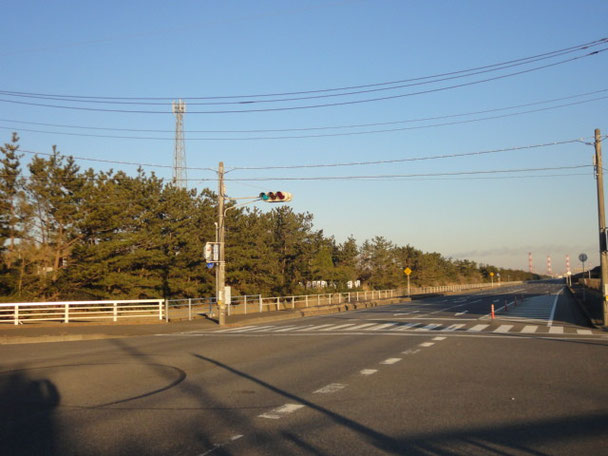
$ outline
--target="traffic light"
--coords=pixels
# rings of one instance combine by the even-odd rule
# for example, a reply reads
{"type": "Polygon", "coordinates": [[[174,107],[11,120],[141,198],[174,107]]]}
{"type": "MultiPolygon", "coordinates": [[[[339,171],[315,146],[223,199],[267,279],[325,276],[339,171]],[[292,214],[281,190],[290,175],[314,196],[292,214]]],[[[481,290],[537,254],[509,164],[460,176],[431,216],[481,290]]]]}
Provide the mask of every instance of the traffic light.
{"type": "Polygon", "coordinates": [[[260,199],[265,202],[276,203],[280,203],[287,202],[292,200],[292,194],[288,192],[277,191],[275,192],[263,192],[258,195],[260,199]]]}

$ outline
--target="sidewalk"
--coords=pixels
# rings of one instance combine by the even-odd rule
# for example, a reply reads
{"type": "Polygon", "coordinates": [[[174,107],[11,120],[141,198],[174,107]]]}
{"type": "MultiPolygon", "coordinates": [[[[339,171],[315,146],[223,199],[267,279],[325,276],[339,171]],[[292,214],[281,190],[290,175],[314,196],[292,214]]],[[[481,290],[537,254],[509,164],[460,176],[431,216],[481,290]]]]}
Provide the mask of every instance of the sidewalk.
{"type": "MultiPolygon", "coordinates": [[[[152,319],[142,320],[121,321],[114,323],[102,322],[75,322],[71,323],[51,322],[39,322],[21,325],[5,324],[0,325],[0,344],[15,344],[72,341],[130,337],[177,333],[188,331],[207,330],[221,327],[215,320],[200,317],[190,321],[182,320],[166,322],[152,319]]],[[[323,315],[400,302],[404,302],[407,298],[396,298],[380,301],[375,301],[353,304],[341,304],[312,307],[306,309],[284,310],[268,312],[226,316],[226,327],[231,327],[317,315],[323,315]]]]}

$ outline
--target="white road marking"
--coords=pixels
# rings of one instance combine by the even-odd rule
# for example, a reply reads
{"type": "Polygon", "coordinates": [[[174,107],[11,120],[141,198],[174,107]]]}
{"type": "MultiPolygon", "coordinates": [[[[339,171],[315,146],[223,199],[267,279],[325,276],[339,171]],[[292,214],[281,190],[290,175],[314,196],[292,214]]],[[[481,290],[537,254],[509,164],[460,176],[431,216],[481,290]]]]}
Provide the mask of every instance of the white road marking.
{"type": "Polygon", "coordinates": [[[385,360],[381,362],[380,363],[380,364],[391,365],[396,363],[400,361],[401,361],[402,358],[390,358],[385,360]]]}
{"type": "Polygon", "coordinates": [[[418,328],[414,331],[429,331],[438,328],[442,326],[441,324],[429,324],[425,326],[420,328],[418,328]]]}
{"type": "Polygon", "coordinates": [[[452,324],[444,329],[444,331],[455,331],[465,326],[465,324],[452,324]]]}
{"type": "Polygon", "coordinates": [[[318,325],[301,329],[297,330],[299,331],[314,330],[318,330],[318,329],[330,326],[334,326],[334,324],[321,324],[323,325],[318,325]]]}
{"type": "Polygon", "coordinates": [[[563,288],[556,294],[555,298],[550,315],[548,325],[547,323],[548,326],[552,326],[555,313],[558,299],[560,294],[562,293],[564,289],[563,288]]]}
{"type": "Polygon", "coordinates": [[[343,389],[348,385],[345,384],[333,383],[325,386],[313,392],[313,394],[329,394],[334,393],[343,389]]]}
{"type": "Polygon", "coordinates": [[[468,329],[469,332],[479,332],[483,330],[489,326],[490,325],[484,324],[478,324],[468,329]]]}
{"type": "Polygon", "coordinates": [[[521,333],[534,333],[537,331],[538,327],[537,325],[526,325],[521,331],[521,333]]]}
{"type": "Polygon", "coordinates": [[[321,329],[318,331],[331,331],[341,329],[356,325],[351,323],[351,324],[334,325],[334,326],[321,329]]]}
{"type": "Polygon", "coordinates": [[[421,351],[419,350],[421,349],[409,349],[404,351],[403,350],[402,354],[411,355],[411,354],[415,354],[421,351]]]}
{"type": "Polygon", "coordinates": [[[430,347],[434,345],[434,342],[425,342],[418,345],[421,347],[427,348],[430,347]]]}
{"type": "Polygon", "coordinates": [[[592,335],[592,331],[591,330],[583,329],[577,329],[577,334],[582,335],[592,335]]]}
{"type": "Polygon", "coordinates": [[[431,339],[434,341],[442,341],[446,339],[446,337],[438,336],[431,339]]]}
{"type": "Polygon", "coordinates": [[[359,330],[368,327],[376,325],[378,323],[365,323],[367,324],[363,324],[353,327],[354,328],[349,328],[349,330],[359,330]]]}
{"type": "Polygon", "coordinates": [[[287,327],[283,327],[285,328],[275,330],[274,332],[286,332],[291,331],[297,328],[302,328],[299,326],[289,326],[287,327]]]}
{"type": "Polygon", "coordinates": [[[389,323],[385,324],[381,324],[374,327],[368,328],[367,327],[366,331],[375,331],[398,325],[396,324],[398,323],[389,323]]]}
{"type": "Polygon", "coordinates": [[[268,329],[275,327],[272,325],[269,325],[265,326],[260,326],[248,327],[244,329],[242,328],[238,330],[232,331],[230,332],[233,333],[238,333],[251,332],[261,330],[270,330],[268,329]]]}
{"type": "Polygon", "coordinates": [[[290,404],[288,403],[269,412],[257,416],[261,418],[272,419],[277,420],[300,409],[304,407],[304,405],[298,404],[290,404]]]}
{"type": "Polygon", "coordinates": [[[405,324],[401,324],[397,327],[392,329],[394,330],[392,331],[401,331],[411,329],[416,327],[420,325],[420,323],[403,323],[405,324]]]}
{"type": "Polygon", "coordinates": [[[560,326],[551,326],[549,329],[549,333],[554,334],[563,334],[563,330],[564,328],[560,326]]]}
{"type": "Polygon", "coordinates": [[[513,325],[501,325],[495,330],[493,331],[496,333],[506,333],[510,331],[513,327],[513,325]]]}
{"type": "Polygon", "coordinates": [[[455,316],[460,316],[465,314],[469,312],[470,311],[466,310],[461,312],[455,313],[455,316]]]}
{"type": "Polygon", "coordinates": [[[378,372],[378,370],[376,369],[364,369],[360,371],[360,374],[368,376],[368,375],[372,375],[378,372]]]}
{"type": "Polygon", "coordinates": [[[242,330],[248,328],[254,328],[254,326],[250,326],[252,325],[248,326],[234,328],[230,328],[220,330],[214,331],[218,333],[233,332],[238,330],[242,330]]]}

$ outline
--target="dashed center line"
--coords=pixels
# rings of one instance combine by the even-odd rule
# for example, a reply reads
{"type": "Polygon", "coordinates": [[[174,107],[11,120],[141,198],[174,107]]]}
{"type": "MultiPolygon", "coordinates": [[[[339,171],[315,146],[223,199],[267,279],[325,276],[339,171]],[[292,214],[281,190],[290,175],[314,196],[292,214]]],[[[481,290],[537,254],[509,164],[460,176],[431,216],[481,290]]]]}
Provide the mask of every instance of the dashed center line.
{"type": "Polygon", "coordinates": [[[434,345],[434,342],[424,342],[418,345],[421,347],[426,347],[424,348],[430,347],[434,345]]]}
{"type": "Polygon", "coordinates": [[[343,389],[347,386],[346,384],[332,383],[330,384],[325,386],[313,392],[313,394],[329,394],[334,393],[343,389]]]}
{"type": "Polygon", "coordinates": [[[378,370],[376,369],[364,369],[360,371],[360,374],[368,376],[368,375],[372,375],[378,372],[378,370]]]}
{"type": "Polygon", "coordinates": [[[272,419],[277,420],[300,409],[305,406],[301,404],[290,404],[288,403],[269,412],[257,416],[261,418],[272,419]]]}
{"type": "Polygon", "coordinates": [[[380,363],[380,364],[391,365],[396,363],[400,361],[401,361],[402,358],[390,358],[385,360],[381,362],[380,363]]]}

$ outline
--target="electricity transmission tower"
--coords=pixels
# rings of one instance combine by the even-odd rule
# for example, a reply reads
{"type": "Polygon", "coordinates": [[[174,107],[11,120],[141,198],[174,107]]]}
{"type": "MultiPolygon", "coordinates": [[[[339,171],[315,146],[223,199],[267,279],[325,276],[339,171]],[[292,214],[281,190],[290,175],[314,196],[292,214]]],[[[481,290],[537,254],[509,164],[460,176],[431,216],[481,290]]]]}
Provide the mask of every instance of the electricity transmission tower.
{"type": "Polygon", "coordinates": [[[183,115],[186,110],[186,105],[181,99],[172,103],[172,111],[176,118],[175,143],[173,162],[173,184],[181,188],[187,188],[187,171],[186,164],[185,147],[183,129],[183,115]]]}

